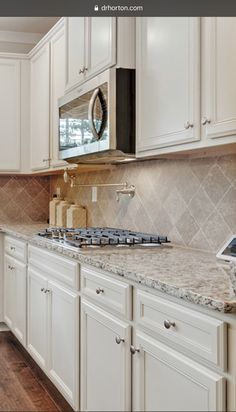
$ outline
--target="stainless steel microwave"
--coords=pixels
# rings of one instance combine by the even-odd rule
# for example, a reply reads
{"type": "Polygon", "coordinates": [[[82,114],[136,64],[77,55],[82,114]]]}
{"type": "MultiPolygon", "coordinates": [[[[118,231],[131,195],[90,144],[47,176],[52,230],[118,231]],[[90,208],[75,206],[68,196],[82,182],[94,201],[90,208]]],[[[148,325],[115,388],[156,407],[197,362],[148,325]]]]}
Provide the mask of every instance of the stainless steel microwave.
{"type": "Polygon", "coordinates": [[[86,82],[75,90],[71,92],[59,99],[59,158],[74,163],[113,163],[133,159],[135,154],[135,69],[114,68],[106,71],[98,75],[94,78],[86,82]]]}

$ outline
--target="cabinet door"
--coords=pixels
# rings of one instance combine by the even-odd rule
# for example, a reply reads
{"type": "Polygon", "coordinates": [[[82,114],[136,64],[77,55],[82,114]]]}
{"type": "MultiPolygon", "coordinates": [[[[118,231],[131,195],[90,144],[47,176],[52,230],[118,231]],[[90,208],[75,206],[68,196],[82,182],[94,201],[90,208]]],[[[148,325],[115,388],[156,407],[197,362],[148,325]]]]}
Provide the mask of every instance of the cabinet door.
{"type": "Polygon", "coordinates": [[[84,80],[85,50],[85,17],[68,17],[66,20],[66,88],[68,89],[72,87],[80,82],[84,80]]]}
{"type": "Polygon", "coordinates": [[[49,88],[50,64],[49,60],[50,56],[49,49],[50,47],[48,43],[40,49],[31,59],[31,170],[37,170],[44,169],[49,167],[49,112],[50,108],[49,99],[50,90],[49,88]]]}
{"type": "Polygon", "coordinates": [[[79,298],[78,294],[67,289],[52,281],[48,281],[49,295],[49,343],[49,374],[51,378],[60,391],[67,399],[74,408],[78,411],[79,405],[79,320],[79,298]]]}
{"type": "Polygon", "coordinates": [[[1,58],[0,61],[0,108],[1,106],[0,115],[0,125],[1,123],[0,138],[1,147],[0,154],[0,171],[20,171],[21,164],[20,149],[20,112],[21,108],[20,99],[20,61],[12,59],[5,59],[1,58]]]}
{"type": "Polygon", "coordinates": [[[81,410],[86,411],[126,411],[131,409],[131,376],[130,369],[131,365],[130,352],[130,326],[126,323],[99,309],[85,300],[83,300],[81,309],[82,313],[81,370],[81,410]],[[124,342],[116,343],[116,337],[124,339],[124,342]]]}
{"type": "Polygon", "coordinates": [[[11,330],[13,329],[14,318],[15,308],[15,273],[14,266],[12,260],[9,256],[5,255],[5,260],[4,281],[4,320],[11,330]]]}
{"type": "Polygon", "coordinates": [[[224,379],[219,375],[211,371],[144,334],[137,331],[135,338],[135,346],[140,350],[134,355],[133,372],[134,381],[133,396],[133,404],[134,410],[145,411],[220,411],[225,410],[224,397],[225,392],[224,379]]]}
{"type": "Polygon", "coordinates": [[[47,338],[48,334],[47,325],[47,293],[44,291],[47,290],[47,279],[42,275],[30,267],[28,270],[28,307],[27,311],[28,327],[28,337],[27,342],[29,351],[32,356],[39,365],[40,367],[45,368],[47,360],[47,338]]]}
{"type": "Polygon", "coordinates": [[[200,44],[200,23],[199,18],[181,17],[149,17],[137,19],[137,68],[136,72],[137,78],[137,152],[139,156],[143,156],[158,153],[158,149],[161,148],[199,140],[200,136],[199,124],[200,108],[200,70],[199,66],[200,44]]]}
{"type": "Polygon", "coordinates": [[[51,40],[51,80],[50,84],[51,90],[51,114],[50,137],[50,154],[51,160],[50,164],[54,167],[62,166],[67,164],[66,162],[58,159],[59,147],[58,143],[59,139],[58,131],[59,129],[59,120],[58,99],[65,94],[65,89],[65,36],[64,27],[59,30],[51,40]]]}
{"type": "Polygon", "coordinates": [[[86,70],[86,75],[93,75],[115,64],[116,62],[116,18],[108,17],[91,17],[86,19],[87,28],[86,33],[87,37],[86,46],[86,65],[85,65],[88,70],[86,70]]]}
{"type": "Polygon", "coordinates": [[[14,288],[15,292],[14,303],[15,312],[14,316],[13,331],[16,336],[21,343],[25,346],[26,344],[26,298],[27,300],[26,293],[26,265],[16,260],[12,259],[12,265],[14,268],[14,288]]]}
{"type": "Polygon", "coordinates": [[[211,139],[229,136],[236,135],[236,83],[235,79],[236,67],[236,17],[211,17],[209,18],[203,18],[203,55],[202,64],[203,76],[202,99],[203,106],[202,109],[202,132],[206,137],[211,139]]]}

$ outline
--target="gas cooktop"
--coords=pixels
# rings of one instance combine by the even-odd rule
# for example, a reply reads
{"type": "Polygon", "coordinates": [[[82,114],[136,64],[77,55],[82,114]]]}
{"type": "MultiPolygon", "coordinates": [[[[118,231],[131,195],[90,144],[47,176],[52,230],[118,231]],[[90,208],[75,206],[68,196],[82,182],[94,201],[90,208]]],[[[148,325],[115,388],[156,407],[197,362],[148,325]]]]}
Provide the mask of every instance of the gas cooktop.
{"type": "Polygon", "coordinates": [[[65,228],[60,228],[52,227],[38,233],[38,235],[47,239],[58,242],[68,247],[80,248],[86,246],[96,247],[105,246],[133,246],[137,245],[146,246],[159,246],[164,243],[170,243],[166,236],[163,236],[139,232],[135,232],[128,230],[104,227],[105,228],[92,227],[71,229],[65,228]]]}

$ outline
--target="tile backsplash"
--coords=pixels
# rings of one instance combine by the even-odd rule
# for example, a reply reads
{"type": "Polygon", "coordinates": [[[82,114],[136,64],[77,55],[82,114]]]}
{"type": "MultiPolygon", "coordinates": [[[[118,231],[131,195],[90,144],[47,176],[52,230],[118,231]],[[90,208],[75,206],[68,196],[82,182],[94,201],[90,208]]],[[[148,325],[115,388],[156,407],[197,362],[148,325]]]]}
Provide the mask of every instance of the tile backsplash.
{"type": "MultiPolygon", "coordinates": [[[[88,209],[88,226],[105,226],[127,228],[133,230],[168,235],[172,242],[187,246],[216,252],[232,233],[236,233],[236,155],[230,155],[221,157],[184,160],[152,160],[125,165],[118,165],[115,169],[81,174],[76,177],[79,183],[95,183],[127,182],[136,186],[136,196],[131,199],[127,196],[121,196],[119,204],[116,200],[115,190],[111,188],[98,188],[98,202],[92,203],[91,188],[71,188],[63,182],[62,176],[51,176],[51,195],[56,191],[56,187],[60,186],[62,195],[73,201],[77,201],[88,209]]],[[[45,198],[47,192],[45,188],[45,198]]]]}
{"type": "Polygon", "coordinates": [[[0,176],[0,223],[28,223],[47,222],[48,216],[48,205],[50,193],[50,181],[49,177],[29,177],[19,176],[15,177],[11,176],[0,176]]]}

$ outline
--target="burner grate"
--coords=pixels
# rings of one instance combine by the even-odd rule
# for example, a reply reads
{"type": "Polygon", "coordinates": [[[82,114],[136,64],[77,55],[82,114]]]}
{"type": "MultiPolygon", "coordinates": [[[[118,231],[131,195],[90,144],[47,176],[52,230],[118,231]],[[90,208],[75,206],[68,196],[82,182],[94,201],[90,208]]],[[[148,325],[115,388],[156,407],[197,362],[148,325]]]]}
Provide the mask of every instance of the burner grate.
{"type": "Polygon", "coordinates": [[[113,228],[107,228],[89,227],[87,228],[78,228],[74,229],[60,228],[48,228],[38,234],[38,235],[49,239],[56,240],[63,242],[66,244],[72,245],[79,248],[83,246],[101,246],[110,245],[114,246],[125,245],[142,245],[140,244],[149,245],[160,245],[163,243],[168,243],[169,241],[166,236],[162,236],[151,234],[139,232],[134,232],[129,230],[113,228]]]}

